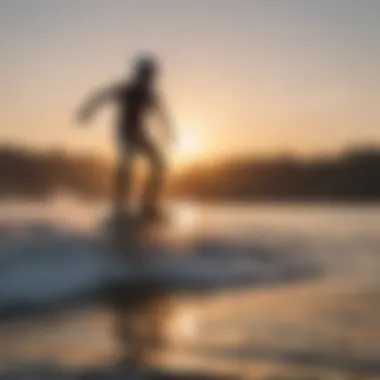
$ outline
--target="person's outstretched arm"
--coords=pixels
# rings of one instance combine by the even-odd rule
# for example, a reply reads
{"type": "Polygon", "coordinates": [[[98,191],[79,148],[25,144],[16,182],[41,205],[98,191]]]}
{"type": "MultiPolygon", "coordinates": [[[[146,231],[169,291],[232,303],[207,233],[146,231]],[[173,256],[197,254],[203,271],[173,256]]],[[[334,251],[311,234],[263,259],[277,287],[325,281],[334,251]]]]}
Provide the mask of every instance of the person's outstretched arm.
{"type": "Polygon", "coordinates": [[[77,118],[79,122],[85,122],[89,121],[98,108],[102,106],[109,101],[116,98],[120,90],[120,86],[114,85],[116,86],[111,86],[107,88],[99,90],[90,95],[81,106],[77,114],[77,118]]]}

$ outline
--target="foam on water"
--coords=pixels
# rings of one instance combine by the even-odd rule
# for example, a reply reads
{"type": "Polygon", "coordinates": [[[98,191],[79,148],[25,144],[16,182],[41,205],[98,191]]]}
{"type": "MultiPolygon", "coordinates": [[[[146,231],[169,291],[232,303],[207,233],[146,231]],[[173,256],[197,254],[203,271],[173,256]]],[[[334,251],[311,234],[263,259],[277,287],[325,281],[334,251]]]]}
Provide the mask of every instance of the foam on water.
{"type": "Polygon", "coordinates": [[[170,289],[193,290],[218,290],[237,285],[265,285],[311,278],[317,275],[336,275],[339,271],[347,273],[349,268],[366,273],[367,277],[377,272],[375,266],[379,264],[379,257],[374,255],[378,246],[377,241],[365,240],[366,246],[358,236],[354,242],[349,234],[342,240],[339,234],[319,236],[311,223],[302,223],[303,228],[310,227],[309,231],[296,235],[289,220],[281,226],[281,216],[272,217],[262,211],[252,210],[252,215],[262,212],[262,217],[247,219],[247,213],[242,217],[230,210],[222,218],[212,211],[189,223],[173,223],[165,233],[172,236],[182,236],[183,243],[179,244],[164,240],[154,246],[145,247],[144,257],[150,257],[138,263],[120,259],[113,256],[109,236],[98,229],[105,208],[94,207],[70,200],[59,200],[45,205],[7,206],[2,208],[0,231],[1,240],[0,249],[1,270],[0,281],[0,310],[15,307],[32,307],[50,302],[88,296],[115,284],[132,285],[149,284],[170,289]],[[191,233],[185,239],[182,235],[184,225],[191,233]],[[214,222],[207,221],[214,216],[214,222]]]}

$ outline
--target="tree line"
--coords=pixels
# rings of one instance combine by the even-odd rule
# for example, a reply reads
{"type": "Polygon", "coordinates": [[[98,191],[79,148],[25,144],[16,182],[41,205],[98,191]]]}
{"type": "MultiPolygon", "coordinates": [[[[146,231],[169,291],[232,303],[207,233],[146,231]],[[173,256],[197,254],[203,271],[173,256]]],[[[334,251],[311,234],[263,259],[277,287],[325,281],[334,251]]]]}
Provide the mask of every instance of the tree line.
{"type": "MultiPolygon", "coordinates": [[[[372,147],[348,149],[340,155],[330,156],[321,155],[306,159],[293,156],[280,156],[268,158],[256,157],[226,160],[213,164],[201,164],[184,169],[169,178],[165,192],[166,196],[190,198],[199,200],[238,201],[270,200],[289,201],[314,201],[321,200],[344,201],[369,201],[380,200],[380,148],[372,147]]],[[[95,199],[109,196],[114,178],[114,164],[107,159],[86,154],[76,155],[57,151],[39,152],[13,147],[0,147],[0,197],[46,198],[57,193],[68,192],[80,197],[95,199]]]]}

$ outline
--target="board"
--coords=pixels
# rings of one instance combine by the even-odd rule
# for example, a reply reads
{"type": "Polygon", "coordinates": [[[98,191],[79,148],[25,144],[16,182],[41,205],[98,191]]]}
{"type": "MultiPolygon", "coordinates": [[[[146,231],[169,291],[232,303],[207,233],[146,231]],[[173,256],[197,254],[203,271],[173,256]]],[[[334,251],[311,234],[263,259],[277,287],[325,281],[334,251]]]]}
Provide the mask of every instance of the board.
{"type": "Polygon", "coordinates": [[[106,225],[110,228],[122,229],[126,230],[130,229],[143,228],[161,225],[166,224],[170,221],[170,216],[168,210],[162,209],[152,211],[136,210],[124,209],[115,211],[106,219],[106,225]]]}

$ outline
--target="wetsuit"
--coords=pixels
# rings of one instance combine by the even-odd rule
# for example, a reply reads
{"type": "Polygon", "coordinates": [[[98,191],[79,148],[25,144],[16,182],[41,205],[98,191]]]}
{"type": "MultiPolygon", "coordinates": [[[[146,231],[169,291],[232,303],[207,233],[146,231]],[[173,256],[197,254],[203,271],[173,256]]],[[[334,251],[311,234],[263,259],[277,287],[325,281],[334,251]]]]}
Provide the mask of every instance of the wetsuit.
{"type": "Polygon", "coordinates": [[[131,185],[131,166],[133,157],[136,153],[144,155],[147,159],[150,165],[150,176],[144,196],[144,203],[145,207],[155,207],[163,181],[164,167],[164,159],[157,147],[149,138],[144,129],[144,118],[150,110],[156,106],[157,102],[157,97],[152,91],[136,84],[130,84],[122,87],[118,90],[116,98],[119,108],[119,112],[117,126],[117,141],[119,153],[119,162],[115,184],[115,203],[118,207],[122,205],[125,195],[129,196],[131,185]]]}

